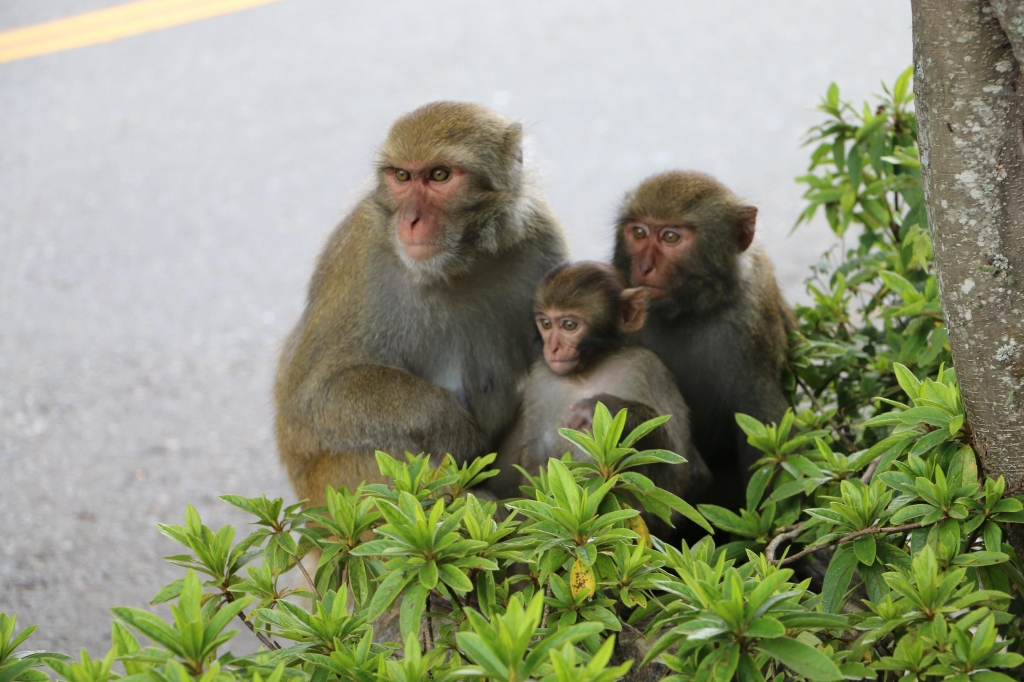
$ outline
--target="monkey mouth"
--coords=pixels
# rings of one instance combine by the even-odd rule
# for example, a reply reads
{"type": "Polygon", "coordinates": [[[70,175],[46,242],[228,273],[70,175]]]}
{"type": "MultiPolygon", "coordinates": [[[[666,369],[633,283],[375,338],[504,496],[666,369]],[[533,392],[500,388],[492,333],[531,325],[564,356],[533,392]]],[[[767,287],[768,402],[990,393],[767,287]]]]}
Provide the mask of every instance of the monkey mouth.
{"type": "Polygon", "coordinates": [[[435,242],[417,243],[412,243],[402,242],[402,246],[403,250],[408,257],[414,260],[423,260],[435,256],[443,250],[443,245],[435,242]]]}
{"type": "Polygon", "coordinates": [[[546,361],[550,369],[555,373],[559,375],[564,375],[570,373],[578,365],[579,359],[577,355],[570,358],[550,359],[546,361]]]}

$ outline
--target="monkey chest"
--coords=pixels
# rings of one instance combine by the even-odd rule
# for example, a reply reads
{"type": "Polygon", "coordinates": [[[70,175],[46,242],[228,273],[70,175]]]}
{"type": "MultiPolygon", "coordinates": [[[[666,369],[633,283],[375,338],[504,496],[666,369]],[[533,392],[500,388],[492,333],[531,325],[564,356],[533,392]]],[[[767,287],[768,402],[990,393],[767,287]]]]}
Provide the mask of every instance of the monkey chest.
{"type": "Polygon", "coordinates": [[[420,334],[412,347],[404,349],[401,365],[426,381],[451,391],[459,401],[473,416],[481,430],[494,437],[508,425],[518,405],[518,389],[531,363],[532,337],[520,331],[491,326],[480,317],[464,324],[436,325],[426,335],[420,334]]]}
{"type": "Polygon", "coordinates": [[[567,451],[575,451],[575,447],[558,433],[558,429],[566,426],[572,416],[571,406],[588,400],[596,395],[609,394],[623,399],[648,402],[649,395],[639,389],[646,384],[630,373],[634,368],[627,363],[620,363],[618,358],[602,364],[599,370],[585,377],[554,375],[539,364],[531,373],[524,397],[526,428],[531,435],[524,447],[524,465],[529,470],[534,470],[551,457],[559,457],[567,451]]]}
{"type": "Polygon", "coordinates": [[[642,343],[657,355],[671,372],[696,421],[702,414],[707,416],[734,409],[744,390],[743,381],[749,361],[743,354],[738,333],[725,321],[711,321],[677,325],[675,329],[654,326],[641,332],[642,343]]]}

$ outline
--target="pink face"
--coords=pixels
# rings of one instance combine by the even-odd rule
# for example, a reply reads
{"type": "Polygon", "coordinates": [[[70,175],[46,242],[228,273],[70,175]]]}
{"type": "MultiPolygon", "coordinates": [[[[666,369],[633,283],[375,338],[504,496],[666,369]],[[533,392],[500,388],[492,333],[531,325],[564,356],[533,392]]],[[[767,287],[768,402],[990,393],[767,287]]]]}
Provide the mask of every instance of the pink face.
{"type": "Polygon", "coordinates": [[[690,228],[679,224],[648,218],[628,222],[624,227],[624,242],[631,256],[632,265],[630,275],[631,285],[644,288],[649,301],[669,295],[674,272],[690,250],[694,240],[694,231],[690,228]]]}
{"type": "Polygon", "coordinates": [[[445,232],[444,217],[447,206],[459,193],[465,182],[466,172],[446,165],[409,163],[401,167],[390,167],[384,170],[385,185],[399,206],[397,217],[397,238],[407,256],[414,260],[425,259],[435,255],[443,250],[445,232]]]}
{"type": "Polygon", "coordinates": [[[535,321],[544,341],[544,358],[550,369],[558,375],[572,374],[579,362],[578,344],[587,334],[588,322],[576,313],[567,313],[557,310],[545,310],[535,315],[535,321]]]}

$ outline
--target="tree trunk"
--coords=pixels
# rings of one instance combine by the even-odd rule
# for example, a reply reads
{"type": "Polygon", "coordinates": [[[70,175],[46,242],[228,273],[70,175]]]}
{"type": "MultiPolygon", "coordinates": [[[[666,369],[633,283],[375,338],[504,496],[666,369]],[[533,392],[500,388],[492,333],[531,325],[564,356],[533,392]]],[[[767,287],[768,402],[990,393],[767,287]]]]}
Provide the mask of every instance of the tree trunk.
{"type": "MultiPolygon", "coordinates": [[[[1024,51],[1024,2],[976,0],[913,0],[914,84],[925,201],[933,243],[939,288],[954,362],[976,449],[986,472],[992,476],[1005,475],[1008,489],[1024,483],[1024,273],[1024,87],[1014,46],[1024,51]]],[[[1024,547],[1017,536],[1013,545],[1024,559],[1024,547]]]]}

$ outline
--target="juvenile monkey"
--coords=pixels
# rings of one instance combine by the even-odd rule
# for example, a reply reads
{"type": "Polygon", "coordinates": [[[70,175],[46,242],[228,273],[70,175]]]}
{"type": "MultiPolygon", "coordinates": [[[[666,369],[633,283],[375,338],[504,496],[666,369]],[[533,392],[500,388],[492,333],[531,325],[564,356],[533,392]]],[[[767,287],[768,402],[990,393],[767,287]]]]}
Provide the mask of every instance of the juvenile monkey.
{"type": "Polygon", "coordinates": [[[545,276],[537,291],[534,304],[535,323],[544,341],[543,360],[537,360],[527,379],[518,424],[499,450],[495,493],[505,497],[516,495],[521,476],[511,465],[517,463],[532,474],[551,457],[559,458],[573,446],[558,434],[558,428],[590,429],[593,410],[599,400],[614,414],[623,407],[628,409],[625,434],[644,421],[665,414],[673,418],[645,437],[637,447],[645,449],[663,448],[685,457],[687,463],[648,465],[643,472],[660,487],[685,498],[692,486],[707,486],[709,474],[701,457],[690,443],[688,410],[668,370],[653,353],[637,344],[635,334],[645,322],[645,294],[641,288],[627,289],[613,267],[593,261],[559,265],[545,276]]]}
{"type": "Polygon", "coordinates": [[[787,333],[795,327],[790,309],[780,296],[769,259],[753,241],[757,209],[743,203],[712,177],[698,172],[672,171],[650,177],[626,195],[617,219],[613,264],[631,284],[648,292],[649,308],[648,322],[640,332],[642,344],[656,353],[672,373],[691,411],[692,440],[712,471],[714,483],[705,495],[689,502],[709,502],[733,508],[743,506],[750,466],[759,456],[735,421],[735,414],[740,411],[765,422],[778,422],[788,405],[781,383],[788,346],[787,333]]]}
{"type": "Polygon", "coordinates": [[[326,484],[355,488],[361,481],[382,482],[373,451],[451,454],[460,460],[491,452],[513,421],[518,403],[518,389],[538,351],[530,324],[534,291],[543,274],[567,256],[564,238],[556,219],[523,177],[521,126],[479,105],[437,101],[397,119],[377,156],[376,185],[331,235],[313,274],[303,315],[285,343],[275,383],[276,433],[281,458],[299,497],[321,505],[326,484]]]}

